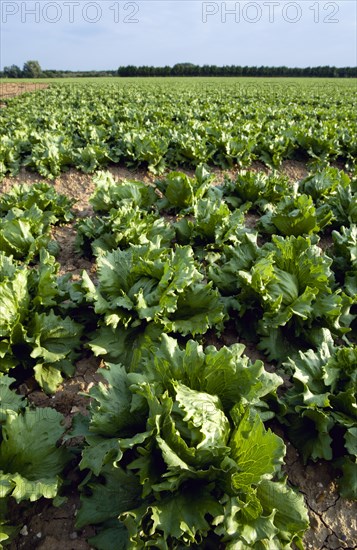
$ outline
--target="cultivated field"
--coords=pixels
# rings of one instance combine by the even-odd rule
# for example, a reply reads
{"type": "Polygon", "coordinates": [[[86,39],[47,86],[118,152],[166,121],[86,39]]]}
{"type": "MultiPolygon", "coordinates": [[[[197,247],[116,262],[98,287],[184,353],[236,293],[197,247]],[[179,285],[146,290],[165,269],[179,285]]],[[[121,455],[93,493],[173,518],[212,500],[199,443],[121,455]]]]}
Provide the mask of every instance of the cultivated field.
{"type": "Polygon", "coordinates": [[[165,548],[240,549],[322,549],[354,548],[356,537],[356,412],[357,214],[355,82],[346,80],[246,79],[196,79],[101,79],[55,82],[45,89],[2,100],[0,135],[0,305],[0,412],[1,426],[0,465],[1,494],[0,543],[13,549],[165,548]]]}

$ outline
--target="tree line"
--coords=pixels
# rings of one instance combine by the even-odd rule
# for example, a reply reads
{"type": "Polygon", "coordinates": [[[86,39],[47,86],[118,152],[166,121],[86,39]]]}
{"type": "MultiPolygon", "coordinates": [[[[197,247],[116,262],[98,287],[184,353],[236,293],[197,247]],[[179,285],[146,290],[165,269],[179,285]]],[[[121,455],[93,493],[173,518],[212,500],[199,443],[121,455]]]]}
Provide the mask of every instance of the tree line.
{"type": "Polygon", "coordinates": [[[213,76],[228,77],[320,77],[357,78],[357,67],[343,67],[327,66],[307,67],[303,68],[282,66],[275,67],[263,66],[250,66],[228,65],[223,66],[211,65],[197,65],[190,63],[178,63],[173,66],[156,67],[152,66],[136,66],[132,65],[120,66],[117,70],[83,71],[42,70],[38,61],[33,60],[25,62],[22,69],[16,65],[6,66],[0,73],[0,77],[17,78],[53,78],[76,77],[142,77],[197,76],[209,77],[213,76]]]}
{"type": "Polygon", "coordinates": [[[150,76],[201,76],[208,77],[212,76],[229,77],[245,76],[258,77],[353,77],[357,77],[357,67],[345,67],[341,68],[326,66],[299,68],[294,68],[283,66],[274,67],[264,66],[249,66],[227,65],[223,66],[211,65],[196,65],[189,63],[178,63],[172,67],[168,66],[163,67],[143,66],[136,67],[132,65],[119,67],[117,72],[119,76],[143,77],[150,76]]]}

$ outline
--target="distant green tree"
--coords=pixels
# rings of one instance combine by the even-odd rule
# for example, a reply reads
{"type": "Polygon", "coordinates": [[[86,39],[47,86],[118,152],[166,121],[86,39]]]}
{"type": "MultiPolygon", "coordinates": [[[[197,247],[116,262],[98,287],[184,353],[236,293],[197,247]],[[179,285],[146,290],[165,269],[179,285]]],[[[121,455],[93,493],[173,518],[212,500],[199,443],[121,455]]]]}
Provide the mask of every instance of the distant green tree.
{"type": "Polygon", "coordinates": [[[23,77],[26,78],[40,78],[42,75],[42,70],[38,61],[32,60],[31,60],[24,63],[23,70],[23,77]]]}
{"type": "Polygon", "coordinates": [[[4,68],[3,72],[5,77],[12,78],[21,78],[22,76],[22,72],[20,68],[16,65],[10,65],[12,66],[4,67],[4,68]]]}
{"type": "Polygon", "coordinates": [[[178,63],[173,66],[172,70],[172,74],[175,76],[189,76],[194,75],[196,66],[194,64],[185,62],[183,63],[178,63]]]}

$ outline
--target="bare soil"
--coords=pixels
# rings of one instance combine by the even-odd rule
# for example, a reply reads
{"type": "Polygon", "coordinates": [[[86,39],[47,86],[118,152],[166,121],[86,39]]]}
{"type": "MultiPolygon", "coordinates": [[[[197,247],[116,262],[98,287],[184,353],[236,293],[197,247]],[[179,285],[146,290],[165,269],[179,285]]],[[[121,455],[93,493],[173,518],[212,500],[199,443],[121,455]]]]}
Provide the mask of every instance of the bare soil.
{"type": "MultiPolygon", "coordinates": [[[[303,494],[309,511],[311,526],[305,535],[304,546],[307,550],[332,550],[357,548],[357,504],[341,498],[338,493],[335,472],[329,463],[322,461],[305,465],[295,448],[286,440],[287,450],[285,469],[289,482],[303,494]]],[[[65,494],[68,498],[66,503],[57,508],[45,499],[18,507],[14,507],[11,520],[24,526],[16,539],[10,546],[10,550],[90,550],[90,545],[86,540],[95,534],[94,527],[88,527],[82,530],[76,530],[75,525],[76,512],[79,506],[79,500],[76,488],[81,481],[81,475],[76,467],[76,460],[68,471],[65,494]]],[[[75,376],[65,381],[54,396],[49,397],[39,390],[32,378],[26,380],[20,387],[21,393],[27,396],[29,401],[40,407],[49,406],[53,407],[66,416],[66,427],[70,426],[74,414],[81,412],[85,414],[88,398],[80,394],[85,392],[102,377],[96,372],[101,363],[89,353],[77,363],[75,376]]],[[[94,189],[91,176],[82,174],[73,169],[55,179],[52,183],[57,191],[77,200],[74,208],[77,218],[91,215],[92,211],[88,200],[94,189]]],[[[61,266],[61,273],[72,273],[73,278],[79,278],[83,269],[92,270],[94,265],[79,256],[74,249],[75,231],[72,224],[54,229],[53,236],[59,242],[61,249],[58,259],[61,266]]],[[[31,184],[37,181],[45,181],[41,176],[22,171],[18,176],[4,179],[0,184],[0,194],[9,191],[14,184],[22,182],[31,184]]],[[[296,161],[283,162],[282,170],[293,182],[307,176],[307,169],[304,163],[296,161]]],[[[156,179],[145,171],[133,171],[120,167],[112,167],[108,170],[118,178],[139,179],[148,183],[156,179]]],[[[253,360],[265,358],[251,346],[247,346],[246,352],[253,360]]],[[[224,344],[229,345],[238,339],[233,333],[225,336],[224,344]]],[[[220,170],[214,170],[220,182],[227,173],[220,170]]],[[[251,168],[256,171],[264,168],[258,162],[251,168]]],[[[280,427],[273,427],[280,436],[285,437],[280,427]]],[[[231,170],[227,175],[234,176],[237,171],[231,170]]],[[[271,365],[265,364],[268,370],[272,369],[271,365]]]]}
{"type": "Polygon", "coordinates": [[[23,82],[22,83],[20,79],[18,82],[0,82],[0,99],[7,99],[21,94],[27,92],[31,92],[46,88],[50,85],[38,82],[23,82]]]}

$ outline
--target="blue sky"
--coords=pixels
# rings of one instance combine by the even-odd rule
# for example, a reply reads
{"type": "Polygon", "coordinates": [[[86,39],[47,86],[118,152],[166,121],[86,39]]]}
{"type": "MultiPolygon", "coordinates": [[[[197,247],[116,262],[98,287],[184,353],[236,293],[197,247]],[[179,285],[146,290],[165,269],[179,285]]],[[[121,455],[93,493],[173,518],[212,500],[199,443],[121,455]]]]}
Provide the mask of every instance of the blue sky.
{"type": "Polygon", "coordinates": [[[13,64],[21,66],[26,60],[37,59],[43,69],[95,70],[104,69],[115,69],[120,65],[172,65],[180,61],[201,64],[316,66],[320,65],[353,66],[357,64],[357,33],[356,29],[357,3],[353,0],[332,1],[316,0],[283,1],[267,0],[224,2],[193,0],[144,0],[135,2],[110,0],[39,0],[35,1],[13,0],[1,0],[1,67],[13,64]]]}

